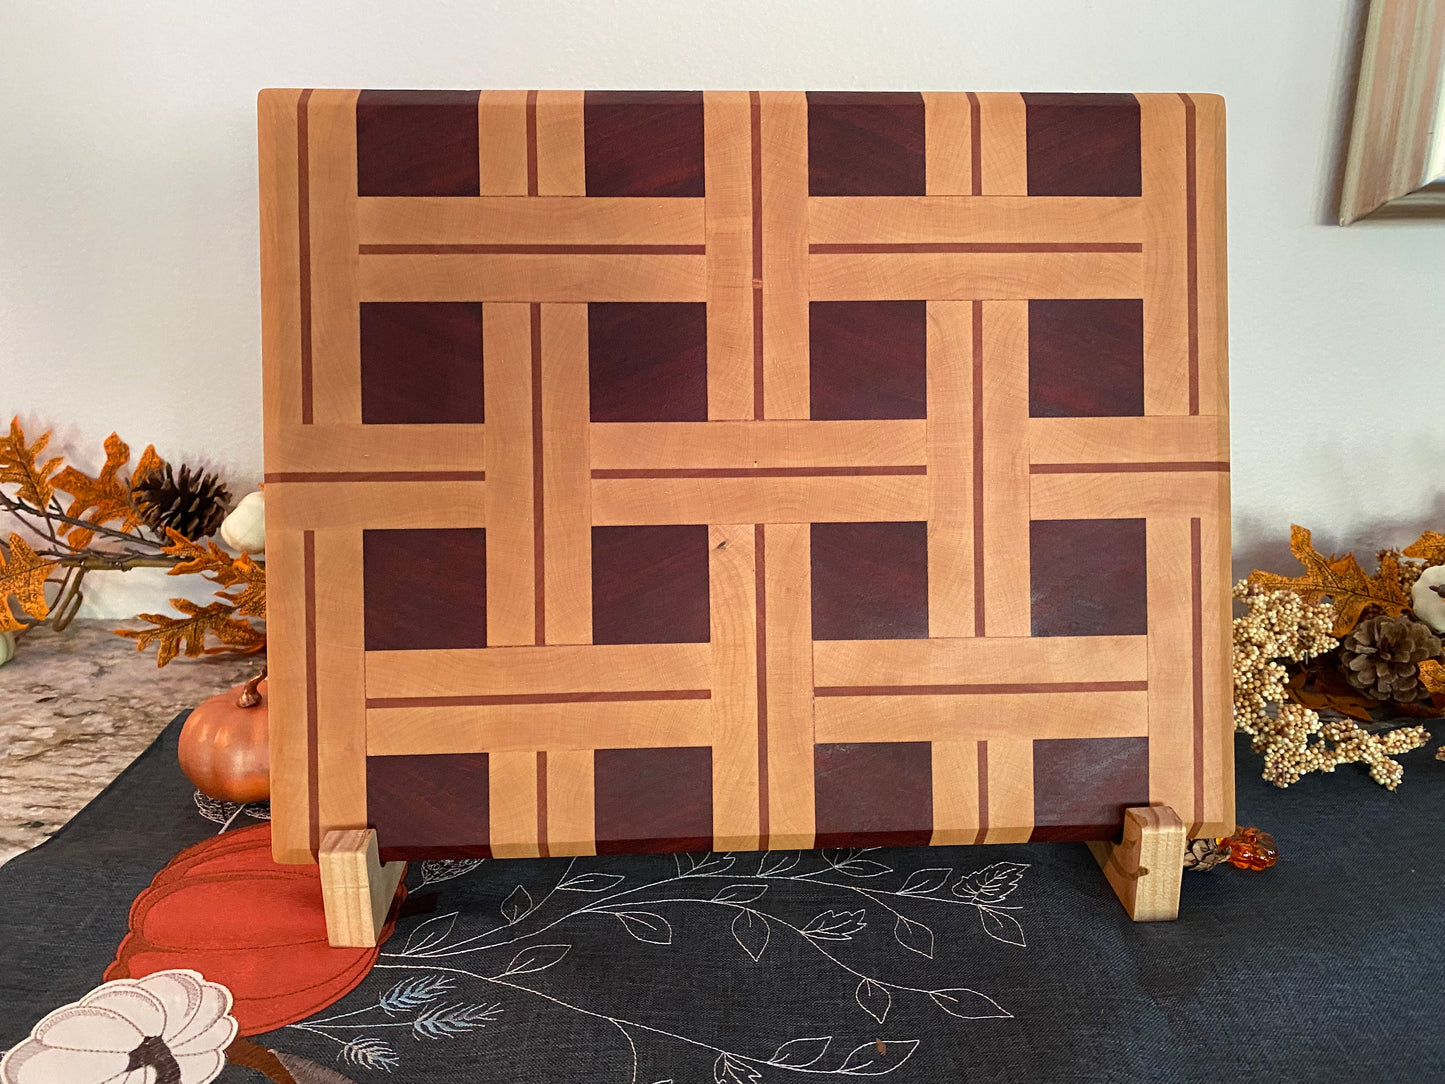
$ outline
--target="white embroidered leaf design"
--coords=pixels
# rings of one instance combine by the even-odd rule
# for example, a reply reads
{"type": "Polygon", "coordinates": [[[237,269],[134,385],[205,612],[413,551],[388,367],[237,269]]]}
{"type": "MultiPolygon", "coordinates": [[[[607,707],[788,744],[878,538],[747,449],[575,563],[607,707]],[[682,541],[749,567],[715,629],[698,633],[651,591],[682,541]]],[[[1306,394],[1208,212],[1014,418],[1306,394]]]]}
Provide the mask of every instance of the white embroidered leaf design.
{"type": "Polygon", "coordinates": [[[725,886],[717,892],[713,898],[713,902],[723,903],[744,904],[754,902],[763,896],[767,890],[767,886],[762,884],[739,883],[725,886]]]}
{"type": "Polygon", "coordinates": [[[714,1064],[714,1079],[717,1084],[754,1084],[761,1079],[761,1072],[751,1065],[725,1052],[719,1055],[714,1064]]]}
{"type": "Polygon", "coordinates": [[[590,893],[603,892],[616,886],[625,880],[624,875],[611,873],[589,872],[569,879],[557,886],[558,890],[563,891],[586,892],[590,893]]]}
{"type": "Polygon", "coordinates": [[[768,877],[777,876],[795,867],[800,860],[801,855],[797,852],[766,852],[761,859],[758,873],[758,877],[768,877]]]}
{"type": "Polygon", "coordinates": [[[1028,867],[1027,863],[999,862],[962,876],[952,889],[953,894],[970,902],[986,905],[1000,903],[1017,887],[1024,872],[1028,867]]]}
{"type": "Polygon", "coordinates": [[[891,868],[875,861],[854,858],[834,864],[833,868],[839,872],[854,878],[872,878],[892,872],[891,868]]]}
{"type": "Polygon", "coordinates": [[[410,934],[401,954],[403,956],[420,954],[446,941],[456,922],[458,911],[434,917],[420,924],[410,934]]]}
{"type": "Polygon", "coordinates": [[[509,924],[515,924],[531,910],[533,905],[530,895],[523,886],[517,885],[501,906],[501,913],[509,924]]]}
{"type": "Polygon", "coordinates": [[[860,982],[854,994],[858,1004],[881,1024],[885,1021],[892,1003],[891,995],[887,988],[865,977],[860,982]]]}
{"type": "Polygon", "coordinates": [[[770,939],[770,925],[762,915],[749,909],[745,908],[739,911],[732,924],[732,933],[735,939],[754,961],[759,960],[770,939]]]}
{"type": "Polygon", "coordinates": [[[903,895],[925,895],[944,887],[953,872],[951,868],[929,868],[915,871],[909,876],[898,892],[903,895]]]}
{"type": "Polygon", "coordinates": [[[693,863],[691,868],[684,876],[713,876],[726,872],[735,863],[735,856],[731,854],[721,854],[709,853],[698,858],[694,856],[689,856],[689,861],[693,863]]]}
{"type": "Polygon", "coordinates": [[[929,959],[933,959],[934,943],[934,934],[930,927],[922,923],[910,919],[900,914],[895,924],[894,935],[900,945],[929,959]]]}
{"type": "Polygon", "coordinates": [[[864,1076],[880,1076],[890,1073],[906,1062],[912,1055],[919,1044],[917,1040],[887,1041],[878,1040],[858,1046],[851,1052],[837,1071],[842,1074],[864,1076]]]}
{"type": "Polygon", "coordinates": [[[990,998],[983,994],[968,988],[958,988],[932,991],[929,996],[946,1012],[953,1016],[963,1019],[1011,1018],[1012,1014],[1005,1010],[990,998]]]}
{"type": "Polygon", "coordinates": [[[818,1061],[826,1052],[832,1040],[832,1036],[800,1038],[783,1043],[769,1060],[769,1064],[797,1068],[806,1067],[818,1061]]]}
{"type": "Polygon", "coordinates": [[[997,940],[1022,947],[1027,947],[1024,932],[1019,922],[1009,914],[986,907],[979,907],[980,923],[987,934],[997,940]]]}
{"type": "Polygon", "coordinates": [[[378,998],[378,1007],[389,1016],[418,1008],[435,1000],[452,989],[455,983],[451,977],[446,975],[423,975],[408,979],[403,979],[378,998]]]}
{"type": "Polygon", "coordinates": [[[647,912],[616,912],[616,916],[627,931],[637,940],[649,943],[667,945],[672,943],[672,927],[662,916],[647,912]]]}
{"type": "Polygon", "coordinates": [[[866,927],[865,910],[860,909],[856,911],[841,911],[825,910],[811,920],[801,931],[804,935],[817,940],[849,940],[857,933],[866,927]]]}
{"type": "Polygon", "coordinates": [[[530,946],[517,953],[508,964],[503,976],[537,972],[549,968],[557,963],[565,956],[572,946],[560,944],[547,944],[530,946]]]}
{"type": "Polygon", "coordinates": [[[400,1060],[393,1048],[383,1040],[373,1037],[358,1036],[347,1042],[339,1052],[338,1057],[343,1060],[366,1068],[390,1070],[399,1066],[400,1060]]]}
{"type": "Polygon", "coordinates": [[[428,1009],[412,1022],[412,1030],[416,1037],[432,1039],[452,1036],[481,1028],[494,1021],[502,1012],[501,1004],[490,1005],[470,1004],[439,1005],[428,1009]]]}
{"type": "Polygon", "coordinates": [[[421,862],[422,880],[421,885],[437,883],[460,877],[480,867],[485,859],[440,859],[421,862]]]}

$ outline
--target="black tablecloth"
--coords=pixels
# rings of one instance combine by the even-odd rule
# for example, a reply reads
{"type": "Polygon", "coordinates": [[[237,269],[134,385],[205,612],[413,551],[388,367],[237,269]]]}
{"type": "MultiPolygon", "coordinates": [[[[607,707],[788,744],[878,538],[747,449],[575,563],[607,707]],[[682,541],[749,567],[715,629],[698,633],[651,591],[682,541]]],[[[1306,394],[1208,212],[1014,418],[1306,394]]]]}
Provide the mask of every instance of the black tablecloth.
{"type": "MultiPolygon", "coordinates": [[[[408,873],[412,904],[371,974],[342,1001],[302,1022],[254,1038],[274,1050],[307,1058],[357,1081],[654,1082],[727,1081],[751,1084],[888,1074],[893,1081],[1368,1082],[1445,1080],[1445,763],[1411,753],[1401,791],[1390,795],[1353,767],[1279,791],[1257,778],[1257,759],[1239,744],[1239,819],[1273,831],[1284,857],[1270,872],[1186,874],[1181,919],[1167,924],[1130,924],[1083,844],[484,862],[471,869],[417,864],[408,873]]],[[[199,815],[175,759],[179,719],[120,778],[49,842],[0,869],[0,1050],[22,1039],[40,1016],[96,986],[127,928],[128,905],[174,853],[218,830],[199,815]]],[[[221,1081],[260,1080],[252,1071],[228,1066],[221,1081]]]]}

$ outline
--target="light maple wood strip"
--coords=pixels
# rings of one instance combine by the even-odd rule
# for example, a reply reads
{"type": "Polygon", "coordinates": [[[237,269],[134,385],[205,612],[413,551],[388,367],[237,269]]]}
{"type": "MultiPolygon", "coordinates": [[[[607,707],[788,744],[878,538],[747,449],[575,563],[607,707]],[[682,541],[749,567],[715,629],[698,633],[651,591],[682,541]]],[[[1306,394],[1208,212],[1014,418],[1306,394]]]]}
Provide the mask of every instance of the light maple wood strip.
{"type": "Polygon", "coordinates": [[[816,254],[810,258],[809,282],[813,300],[839,300],[1115,298],[1141,295],[1144,281],[1142,253],[1047,252],[1043,253],[906,253],[816,254]]]}
{"type": "Polygon", "coordinates": [[[361,245],[470,245],[493,244],[530,245],[704,245],[704,199],[634,197],[532,197],[520,196],[444,197],[363,197],[357,201],[361,245]]]}
{"type": "Polygon", "coordinates": [[[867,476],[853,477],[654,479],[594,479],[591,486],[594,525],[723,523],[797,523],[859,521],[921,521],[927,519],[929,494],[926,476],[867,476]]]}
{"type": "Polygon", "coordinates": [[[920,419],[871,421],[755,421],[624,423],[595,423],[590,426],[592,469],[636,469],[909,466],[927,463],[927,422],[920,419]]]}
{"type": "MultiPolygon", "coordinates": [[[[1216,95],[1190,95],[1196,107],[1197,173],[1197,208],[1199,413],[1228,415],[1228,340],[1226,239],[1227,227],[1225,169],[1226,164],[1225,99],[1216,95]]],[[[1441,11],[1437,25],[1445,32],[1445,10],[1441,11]]]]}
{"type": "Polygon", "coordinates": [[[927,450],[929,497],[927,553],[928,565],[928,625],[931,638],[975,635],[975,593],[972,345],[974,333],[971,302],[930,302],[927,307],[927,450]]]}
{"type": "Polygon", "coordinates": [[[793,92],[765,92],[761,94],[761,126],[763,243],[764,418],[809,418],[809,311],[811,266],[808,254],[808,159],[806,95],[793,92]]]}
{"type": "Polygon", "coordinates": [[[1026,108],[1022,95],[1015,93],[981,93],[977,95],[980,108],[980,139],[982,174],[982,194],[986,196],[1026,196],[1028,192],[1027,161],[1027,123],[1026,108]]]}
{"type": "MultiPolygon", "coordinates": [[[[526,196],[528,183],[527,160],[527,91],[481,91],[478,108],[479,160],[479,188],[481,196],[526,196]]],[[[363,229],[362,244],[368,243],[363,229]]]]}
{"type": "Polygon", "coordinates": [[[485,526],[485,482],[410,482],[400,486],[395,482],[267,483],[267,517],[271,529],[355,529],[474,527],[485,526]]]}
{"type": "Polygon", "coordinates": [[[488,477],[484,487],[487,563],[501,573],[487,576],[487,641],[489,645],[534,644],[536,631],[536,580],[533,487],[533,389],[531,359],[531,306],[520,304],[496,304],[483,307],[483,363],[489,422],[488,477]]]}
{"type": "Polygon", "coordinates": [[[407,424],[301,425],[271,425],[266,464],[268,473],[425,472],[476,472],[485,470],[484,425],[407,424]]]}
{"type": "Polygon", "coordinates": [[[817,641],[814,647],[814,678],[818,687],[921,685],[1027,684],[1060,682],[1141,681],[1148,678],[1146,636],[1008,637],[969,637],[904,640],[817,641]]]}
{"type": "Polygon", "coordinates": [[[1220,506],[1222,493],[1228,494],[1229,475],[1209,472],[1105,474],[1038,474],[1031,477],[1029,505],[1033,519],[1126,518],[1186,515],[1190,512],[1212,517],[1220,506]]]}
{"type": "Polygon", "coordinates": [[[768,837],[765,844],[772,849],[811,848],[815,837],[813,676],[811,606],[811,548],[808,522],[775,524],[764,527],[766,672],[767,689],[768,837]]]}
{"type": "Polygon", "coordinates": [[[818,696],[814,703],[814,730],[817,743],[999,740],[1145,736],[1149,732],[1145,692],[1122,692],[1016,693],[981,695],[906,695],[818,696]]]}
{"type": "Polygon", "coordinates": [[[537,182],[539,196],[582,196],[586,194],[585,176],[584,95],[582,91],[538,91],[536,98],[537,182]]]}
{"type": "Polygon", "coordinates": [[[976,840],[979,824],[978,767],[978,741],[937,741],[932,744],[932,790],[933,828],[930,844],[935,846],[973,844],[976,840]]]}
{"type": "Polygon", "coordinates": [[[1145,206],[1137,197],[1056,197],[933,195],[918,197],[811,197],[809,203],[810,244],[1010,243],[1140,243],[1146,241],[1145,206]]]}
{"type": "Polygon", "coordinates": [[[545,591],[545,631],[548,644],[590,644],[592,639],[591,522],[589,460],[589,430],[588,339],[586,305],[544,305],[541,310],[541,384],[543,431],[543,508],[545,591]]]}
{"type": "Polygon", "coordinates": [[[596,854],[593,751],[589,750],[552,750],[547,752],[547,840],[550,855],[554,857],[596,854]]]}
{"type": "Polygon", "coordinates": [[[362,535],[360,530],[327,530],[315,532],[316,763],[319,828],[323,837],[330,830],[366,828],[367,822],[365,757],[367,752],[364,681],[364,615],[362,581],[362,535]]]}
{"type": "Polygon", "coordinates": [[[1195,804],[1193,690],[1191,539],[1190,519],[1179,516],[1149,518],[1146,525],[1149,677],[1148,712],[1150,803],[1169,805],[1189,819],[1195,804]]]}
{"type": "Polygon", "coordinates": [[[1028,469],[1028,307],[1026,301],[991,303],[982,305],[983,425],[983,502],[982,551],[984,596],[983,635],[1027,637],[1031,632],[1029,493],[1039,479],[1030,477],[1028,469]]]}
{"type": "Polygon", "coordinates": [[[1030,458],[1031,463],[1059,464],[1191,462],[1228,462],[1230,449],[1226,419],[1216,416],[1178,416],[1125,417],[1031,418],[1028,423],[1030,458]]]}
{"type": "Polygon", "coordinates": [[[523,858],[539,856],[537,753],[530,750],[504,750],[488,752],[488,770],[489,844],[493,858],[523,858]]]}
{"type": "Polygon", "coordinates": [[[1140,113],[1141,185],[1145,239],[1143,311],[1144,327],[1144,410],[1146,415],[1189,415],[1189,271],[1186,137],[1185,104],[1176,94],[1137,94],[1140,113]]]}
{"type": "MultiPolygon", "coordinates": [[[[924,92],[926,168],[925,188],[929,196],[950,195],[968,195],[972,193],[972,165],[973,135],[968,96],[961,93],[924,92]]],[[[815,231],[818,225],[815,217],[812,225],[815,231]]]]}
{"type": "Polygon", "coordinates": [[[395,708],[367,709],[368,752],[372,755],[415,754],[610,748],[654,748],[710,745],[712,740],[712,714],[708,699],[629,702],[624,714],[616,703],[578,703],[395,708]]]}
{"type": "Polygon", "coordinates": [[[421,650],[367,652],[366,691],[369,698],[545,694],[549,693],[624,692],[710,688],[712,675],[710,649],[707,644],[586,645],[490,647],[475,649],[421,650]]]}
{"type": "Polygon", "coordinates": [[[707,276],[708,283],[707,344],[708,415],[709,419],[751,419],[754,415],[753,251],[751,102],[748,92],[704,92],[707,276]]]}
{"type": "Polygon", "coordinates": [[[274,455],[274,434],[278,427],[301,424],[300,354],[301,335],[297,117],[298,90],[262,90],[258,97],[258,144],[262,319],[263,411],[267,425],[265,453],[268,463],[274,455]]]}
{"type": "Polygon", "coordinates": [[[273,643],[288,645],[268,661],[268,700],[272,817],[272,854],[278,863],[305,863],[313,860],[310,830],[308,737],[306,710],[306,678],[304,561],[302,532],[272,528],[268,534],[266,564],[270,578],[267,595],[267,629],[273,643]]]}
{"type": "Polygon", "coordinates": [[[980,842],[989,844],[1028,842],[1034,823],[1033,744],[1030,739],[1009,737],[986,742],[987,753],[988,825],[980,842]]]}
{"type": "Polygon", "coordinates": [[[1150,806],[1126,809],[1121,842],[1089,842],[1090,850],[1103,870],[1108,881],[1133,921],[1171,921],[1178,917],[1183,869],[1179,857],[1187,842],[1185,826],[1175,812],[1167,807],[1150,806]]]}
{"type": "Polygon", "coordinates": [[[714,525],[709,528],[709,566],[713,733],[712,748],[713,847],[718,850],[758,850],[760,837],[759,790],[756,579],[754,525],[714,525]]]}
{"type": "Polygon", "coordinates": [[[1222,494],[1224,504],[1216,521],[1204,520],[1201,525],[1202,559],[1202,580],[1201,585],[1203,660],[1203,824],[1191,826],[1191,835],[1199,836],[1232,834],[1235,826],[1234,730],[1232,700],[1232,609],[1229,590],[1232,583],[1229,493],[1222,494]]]}
{"type": "Polygon", "coordinates": [[[662,302],[706,300],[706,257],[701,255],[545,254],[541,255],[373,254],[360,257],[359,286],[362,299],[370,301],[597,302],[610,301],[662,302]]]}
{"type": "Polygon", "coordinates": [[[329,944],[334,947],[373,948],[377,945],[398,886],[406,871],[406,862],[380,863],[376,831],[369,828],[360,830],[332,831],[321,841],[318,857],[324,912],[329,944]]]}
{"type": "Polygon", "coordinates": [[[360,336],[356,204],[357,185],[355,108],[358,91],[314,90],[308,105],[310,179],[310,242],[312,334],[312,386],[313,420],[320,424],[353,424],[361,422],[360,365],[360,336]]]}

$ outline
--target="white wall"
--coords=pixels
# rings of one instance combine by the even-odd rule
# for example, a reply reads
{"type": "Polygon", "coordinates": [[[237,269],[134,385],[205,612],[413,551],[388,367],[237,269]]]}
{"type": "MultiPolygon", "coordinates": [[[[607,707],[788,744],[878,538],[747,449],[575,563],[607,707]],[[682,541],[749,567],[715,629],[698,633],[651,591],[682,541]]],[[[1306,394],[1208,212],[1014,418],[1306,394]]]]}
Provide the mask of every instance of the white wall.
{"type": "MultiPolygon", "coordinates": [[[[190,0],[114,0],[76,4],[6,0],[0,3],[0,419],[17,411],[31,428],[47,427],[91,464],[112,427],[139,448],[153,441],[167,458],[208,462],[245,490],[261,473],[254,96],[261,86],[731,88],[1217,91],[1228,98],[1235,556],[1277,562],[1291,519],[1314,525],[1323,545],[1376,547],[1428,522],[1445,528],[1445,382],[1441,378],[1440,326],[1445,316],[1445,224],[1329,226],[1361,5],[1350,0],[1218,0],[1206,5],[1117,0],[951,0],[863,3],[758,0],[584,3],[529,0],[201,3],[190,0]]],[[[91,612],[117,616],[159,603],[177,582],[129,576],[94,577],[91,612]]]]}

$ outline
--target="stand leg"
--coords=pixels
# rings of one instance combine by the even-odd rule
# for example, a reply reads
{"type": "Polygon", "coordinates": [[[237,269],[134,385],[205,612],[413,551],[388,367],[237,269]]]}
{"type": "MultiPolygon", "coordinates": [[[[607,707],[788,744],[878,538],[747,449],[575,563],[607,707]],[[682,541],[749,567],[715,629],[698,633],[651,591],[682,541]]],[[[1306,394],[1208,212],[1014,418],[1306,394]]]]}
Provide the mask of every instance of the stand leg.
{"type": "Polygon", "coordinates": [[[398,885],[406,869],[406,862],[380,863],[375,829],[326,832],[318,855],[329,944],[338,947],[371,947],[376,945],[398,885]]]}
{"type": "Polygon", "coordinates": [[[1178,917],[1186,836],[1185,827],[1171,807],[1164,806],[1130,808],[1126,810],[1122,841],[1117,844],[1110,842],[1089,842],[1089,847],[1131,919],[1137,922],[1174,920],[1178,917]]]}

